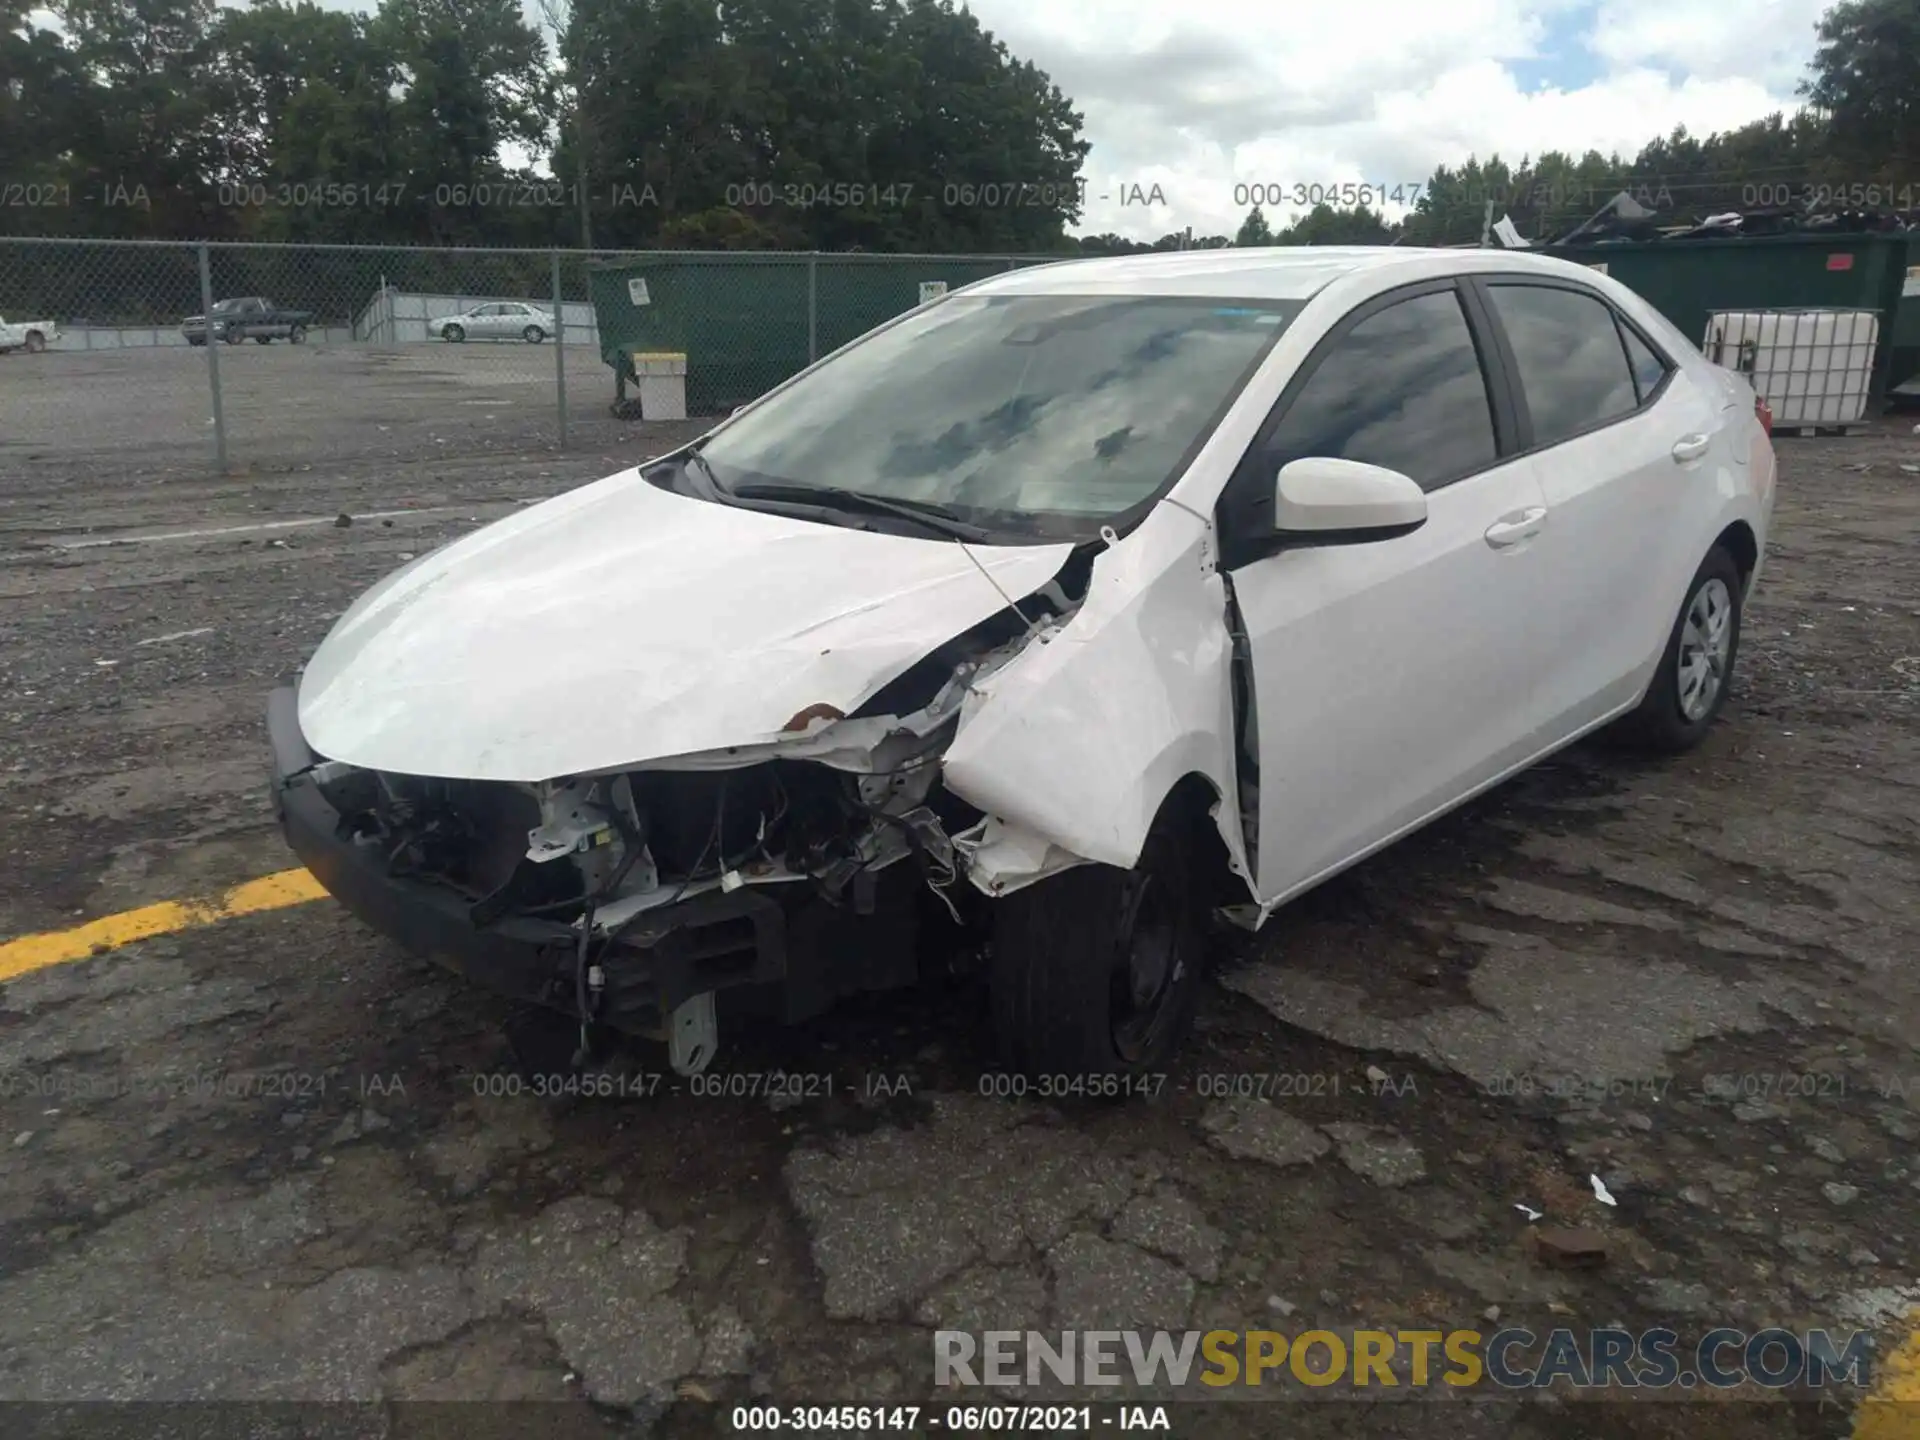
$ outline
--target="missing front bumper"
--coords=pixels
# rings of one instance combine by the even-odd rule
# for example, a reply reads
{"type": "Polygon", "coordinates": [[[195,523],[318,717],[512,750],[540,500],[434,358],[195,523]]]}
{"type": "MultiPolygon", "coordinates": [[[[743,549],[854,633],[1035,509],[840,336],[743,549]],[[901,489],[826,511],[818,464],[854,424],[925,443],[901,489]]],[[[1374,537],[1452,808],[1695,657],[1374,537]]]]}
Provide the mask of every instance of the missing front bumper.
{"type": "MultiPolygon", "coordinates": [[[[750,988],[774,994],[780,1016],[791,1023],[821,1012],[841,994],[911,983],[916,973],[913,954],[915,908],[910,887],[884,885],[874,914],[857,916],[784,886],[708,892],[649,912],[620,930],[604,954],[595,953],[606,979],[594,1019],[617,1029],[651,1034],[685,1001],[713,991],[750,988]]],[[[311,772],[322,759],[310,749],[299,726],[296,693],[290,685],[273,691],[267,706],[273,754],[272,799],[289,846],[333,897],[360,920],[409,950],[500,996],[576,1014],[580,932],[574,924],[518,916],[477,927],[466,898],[423,881],[392,877],[379,847],[356,843],[311,772]]]]}

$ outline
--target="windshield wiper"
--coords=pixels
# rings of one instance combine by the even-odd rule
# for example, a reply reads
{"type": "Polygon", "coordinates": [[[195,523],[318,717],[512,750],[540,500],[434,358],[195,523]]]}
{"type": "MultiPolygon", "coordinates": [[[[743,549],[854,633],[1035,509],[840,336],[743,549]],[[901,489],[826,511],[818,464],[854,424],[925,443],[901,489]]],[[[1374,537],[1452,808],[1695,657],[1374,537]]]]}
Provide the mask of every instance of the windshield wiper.
{"type": "Polygon", "coordinates": [[[740,485],[726,493],[741,499],[763,499],[801,503],[824,509],[841,509],[883,514],[910,521],[932,532],[962,541],[987,542],[995,538],[993,531],[959,518],[953,510],[937,502],[888,498],[837,487],[775,482],[759,482],[740,485]]]}
{"type": "Polygon", "coordinates": [[[697,470],[705,485],[716,494],[723,497],[730,496],[733,492],[724,486],[713,469],[696,448],[687,450],[679,457],[683,469],[690,471],[697,470]]]}

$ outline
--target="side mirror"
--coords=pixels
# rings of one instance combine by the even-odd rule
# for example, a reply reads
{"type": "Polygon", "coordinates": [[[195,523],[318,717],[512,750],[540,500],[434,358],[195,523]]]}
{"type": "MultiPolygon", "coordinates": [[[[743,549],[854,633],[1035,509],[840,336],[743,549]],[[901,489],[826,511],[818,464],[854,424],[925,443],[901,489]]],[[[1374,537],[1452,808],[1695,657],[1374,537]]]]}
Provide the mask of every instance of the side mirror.
{"type": "Polygon", "coordinates": [[[1428,513],[1427,498],[1416,482],[1403,473],[1367,463],[1327,457],[1307,457],[1290,462],[1279,471],[1276,483],[1274,521],[1275,531],[1328,540],[1374,540],[1407,533],[1425,523],[1428,513]]]}

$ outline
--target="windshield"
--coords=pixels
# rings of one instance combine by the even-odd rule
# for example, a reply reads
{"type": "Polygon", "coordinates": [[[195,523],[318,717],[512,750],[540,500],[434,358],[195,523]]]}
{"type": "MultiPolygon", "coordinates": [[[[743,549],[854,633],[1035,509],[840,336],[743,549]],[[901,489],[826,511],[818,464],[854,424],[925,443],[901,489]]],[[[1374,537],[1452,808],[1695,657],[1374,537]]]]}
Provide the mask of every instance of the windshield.
{"type": "Polygon", "coordinates": [[[699,451],[714,478],[726,490],[767,485],[836,489],[892,500],[936,505],[987,528],[1091,539],[1103,523],[1155,497],[1183,468],[1303,302],[1124,296],[959,296],[940,301],[864,341],[716,433],[699,451]]]}

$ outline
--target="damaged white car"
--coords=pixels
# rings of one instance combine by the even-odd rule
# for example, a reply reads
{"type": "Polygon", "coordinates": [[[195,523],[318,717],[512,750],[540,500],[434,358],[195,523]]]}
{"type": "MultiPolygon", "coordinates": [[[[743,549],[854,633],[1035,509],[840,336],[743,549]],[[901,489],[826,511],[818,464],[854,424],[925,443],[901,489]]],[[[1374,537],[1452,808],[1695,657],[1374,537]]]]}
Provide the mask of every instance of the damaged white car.
{"type": "Polygon", "coordinates": [[[663,1038],[682,1073],[710,1064],[719,1041],[715,994],[753,988],[797,1020],[850,992],[910,982],[929,926],[978,937],[1007,1060],[1033,1073],[1128,1074],[1161,1066],[1192,1015],[1209,910],[1255,925],[1293,896],[1579,736],[1613,720],[1662,749],[1696,744],[1723,704],[1773,505],[1774,463],[1764,405],[1631,292],[1589,269],[1511,252],[1308,249],[1180,253],[1039,267],[998,277],[907,313],[805,371],[679,452],[535,506],[410,563],[356,602],[270,711],[277,807],[292,847],[333,894],[373,926],[489,988],[600,1027],[663,1038]]]}

